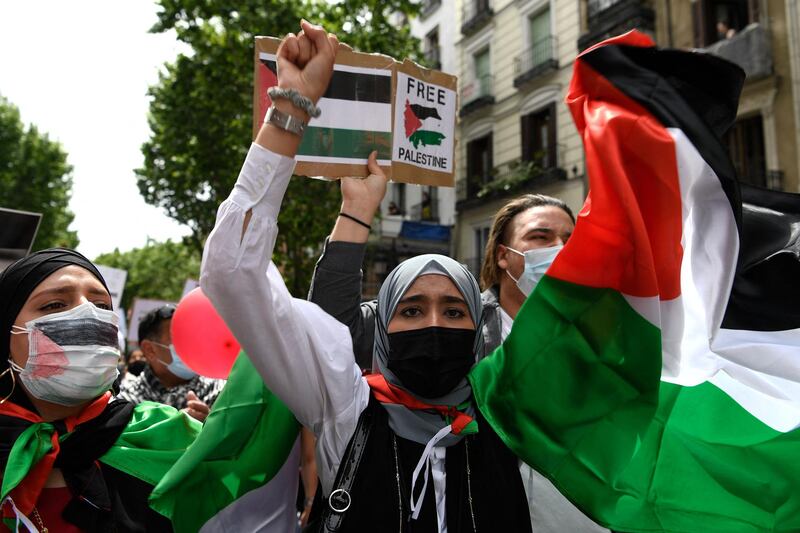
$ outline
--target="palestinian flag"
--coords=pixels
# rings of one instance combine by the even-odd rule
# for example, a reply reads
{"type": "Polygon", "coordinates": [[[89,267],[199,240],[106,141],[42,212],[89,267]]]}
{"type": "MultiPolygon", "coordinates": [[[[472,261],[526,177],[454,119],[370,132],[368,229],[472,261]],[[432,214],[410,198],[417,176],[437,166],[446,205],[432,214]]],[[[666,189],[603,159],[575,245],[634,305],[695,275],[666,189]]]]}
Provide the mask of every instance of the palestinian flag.
{"type": "MultiPolygon", "coordinates": [[[[322,110],[321,116],[311,120],[304,134],[295,159],[299,162],[366,164],[368,154],[373,150],[378,150],[378,163],[383,166],[390,166],[392,127],[392,70],[335,64],[331,82],[326,92],[317,104],[322,110]]],[[[259,93],[263,105],[260,112],[262,120],[271,103],[266,90],[278,84],[275,54],[259,52],[259,93]]]]}
{"type": "Polygon", "coordinates": [[[242,352],[235,362],[225,386],[214,404],[198,437],[155,487],[150,498],[151,507],[171,520],[176,533],[195,532],[226,507],[250,492],[264,486],[280,469],[286,460],[298,435],[299,425],[294,416],[264,385],[259,374],[248,358],[242,352]]]}
{"type": "Polygon", "coordinates": [[[435,107],[424,106],[419,104],[410,104],[407,99],[405,103],[404,120],[404,126],[405,134],[411,144],[416,148],[420,146],[441,145],[441,142],[445,137],[442,133],[423,129],[423,121],[429,118],[441,120],[441,117],[435,107]]]}
{"type": "Polygon", "coordinates": [[[633,32],[586,50],[576,61],[567,101],[584,143],[591,190],[572,237],[518,314],[509,337],[493,355],[480,362],[470,374],[478,407],[507,445],[530,465],[551,479],[563,494],[597,522],[617,531],[721,532],[800,531],[800,328],[797,197],[768,195],[746,195],[744,209],[732,166],[719,137],[734,121],[743,76],[740,68],[710,55],[655,48],[649,37],[633,32]]]}

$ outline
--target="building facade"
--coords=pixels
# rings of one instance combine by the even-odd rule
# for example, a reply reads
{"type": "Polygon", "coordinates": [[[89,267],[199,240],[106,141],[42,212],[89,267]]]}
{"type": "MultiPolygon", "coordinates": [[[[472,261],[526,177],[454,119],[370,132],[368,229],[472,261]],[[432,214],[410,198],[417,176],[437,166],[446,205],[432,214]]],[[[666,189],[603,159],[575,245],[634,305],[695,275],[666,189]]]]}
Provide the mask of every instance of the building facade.
{"type": "Polygon", "coordinates": [[[456,189],[457,223],[454,238],[454,255],[478,274],[493,216],[501,206],[511,198],[527,192],[537,192],[561,198],[576,211],[582,205],[585,195],[583,154],[581,144],[564,101],[571,74],[572,61],[576,55],[580,24],[577,2],[553,0],[459,0],[456,21],[460,34],[456,43],[461,85],[457,183],[456,189]]]}

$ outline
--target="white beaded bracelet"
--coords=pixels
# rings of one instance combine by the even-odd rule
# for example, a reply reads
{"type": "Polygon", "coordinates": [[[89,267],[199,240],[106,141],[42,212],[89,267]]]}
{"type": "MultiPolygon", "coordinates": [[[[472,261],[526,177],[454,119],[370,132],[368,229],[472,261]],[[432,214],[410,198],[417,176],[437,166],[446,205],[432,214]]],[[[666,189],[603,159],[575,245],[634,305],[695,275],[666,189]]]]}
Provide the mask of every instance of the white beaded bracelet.
{"type": "Polygon", "coordinates": [[[306,112],[310,117],[315,118],[319,117],[321,114],[321,109],[315,105],[310,99],[302,95],[296,89],[284,89],[274,86],[268,89],[268,95],[273,101],[276,99],[288,99],[296,107],[306,112]]]}

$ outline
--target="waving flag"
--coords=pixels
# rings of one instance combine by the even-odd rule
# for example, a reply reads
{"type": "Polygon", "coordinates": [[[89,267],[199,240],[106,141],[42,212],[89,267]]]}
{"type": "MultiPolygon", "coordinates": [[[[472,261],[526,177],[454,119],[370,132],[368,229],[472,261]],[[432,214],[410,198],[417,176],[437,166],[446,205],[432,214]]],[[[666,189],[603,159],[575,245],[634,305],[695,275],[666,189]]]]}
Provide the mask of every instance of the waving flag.
{"type": "Polygon", "coordinates": [[[655,48],[649,37],[633,32],[591,48],[577,58],[567,101],[584,144],[591,191],[569,242],[519,312],[506,343],[475,367],[470,376],[478,406],[506,444],[529,464],[550,478],[559,489],[594,520],[615,530],[689,532],[800,531],[800,315],[798,311],[799,197],[745,193],[744,217],[739,186],[720,138],[733,122],[744,74],[736,66],[709,55],[655,48]],[[773,235],[768,241],[756,238],[765,231],[773,235]]]}

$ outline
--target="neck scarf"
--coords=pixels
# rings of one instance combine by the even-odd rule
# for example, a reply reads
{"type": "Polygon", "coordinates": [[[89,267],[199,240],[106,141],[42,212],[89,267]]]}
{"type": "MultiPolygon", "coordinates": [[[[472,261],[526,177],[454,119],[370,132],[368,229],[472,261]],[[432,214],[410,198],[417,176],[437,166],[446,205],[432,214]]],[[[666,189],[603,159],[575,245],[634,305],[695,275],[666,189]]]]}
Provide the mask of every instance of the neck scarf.
{"type": "Polygon", "coordinates": [[[79,414],[58,421],[46,422],[36,413],[11,402],[0,403],[0,460],[4,467],[0,498],[4,520],[11,520],[10,527],[19,514],[30,515],[53,468],[60,468],[73,497],[64,512],[65,519],[86,530],[94,530],[96,525],[111,523],[111,504],[107,488],[96,462],[114,444],[129,422],[133,413],[133,405],[123,401],[109,402],[111,395],[107,393],[88,404],[79,414]]]}

